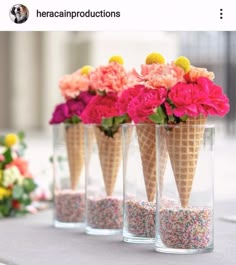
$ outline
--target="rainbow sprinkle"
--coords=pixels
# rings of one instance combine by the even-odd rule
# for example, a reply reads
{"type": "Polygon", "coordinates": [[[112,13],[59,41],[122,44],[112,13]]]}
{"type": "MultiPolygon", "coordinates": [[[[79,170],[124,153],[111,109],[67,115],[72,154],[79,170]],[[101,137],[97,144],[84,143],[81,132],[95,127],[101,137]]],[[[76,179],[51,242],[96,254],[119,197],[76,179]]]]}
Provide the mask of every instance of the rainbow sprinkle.
{"type": "Polygon", "coordinates": [[[141,237],[154,238],[155,236],[155,223],[156,205],[154,202],[140,201],[130,200],[126,202],[126,218],[127,222],[128,232],[133,234],[133,236],[137,237],[141,237]]]}
{"type": "Polygon", "coordinates": [[[176,206],[172,206],[174,207],[161,208],[159,212],[160,226],[160,233],[162,241],[166,246],[171,248],[188,249],[192,249],[205,248],[210,245],[211,237],[212,213],[212,209],[208,207],[195,207],[181,208],[176,206]]]}
{"type": "Polygon", "coordinates": [[[109,197],[104,197],[106,198],[88,199],[87,205],[88,203],[87,216],[87,226],[98,229],[122,229],[123,221],[123,200],[119,198],[109,197]]]}
{"type": "Polygon", "coordinates": [[[85,216],[85,193],[71,190],[62,190],[64,191],[59,191],[55,193],[55,217],[57,221],[62,222],[69,223],[67,222],[75,223],[84,222],[85,216]]]}

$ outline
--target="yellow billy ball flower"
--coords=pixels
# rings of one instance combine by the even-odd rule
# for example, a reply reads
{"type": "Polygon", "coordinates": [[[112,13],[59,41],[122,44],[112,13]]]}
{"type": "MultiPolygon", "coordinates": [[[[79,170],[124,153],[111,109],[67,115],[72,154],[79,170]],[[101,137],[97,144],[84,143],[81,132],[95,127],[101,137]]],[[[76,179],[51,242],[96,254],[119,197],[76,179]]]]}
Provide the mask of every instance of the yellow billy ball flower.
{"type": "Polygon", "coordinates": [[[146,64],[165,64],[165,59],[162,54],[158,53],[150,53],[146,58],[146,64]]]}
{"type": "Polygon", "coordinates": [[[9,147],[13,146],[14,145],[18,142],[18,136],[16,134],[10,133],[11,134],[7,134],[5,137],[5,140],[4,141],[6,146],[9,147]]]}
{"type": "Polygon", "coordinates": [[[80,70],[80,73],[83,75],[87,76],[92,70],[92,67],[88,65],[83,66],[80,70]]]}
{"type": "Polygon", "coordinates": [[[188,73],[190,70],[190,63],[189,59],[183,56],[181,56],[177,58],[175,62],[175,65],[181,68],[186,72],[184,73],[188,73]]]}
{"type": "Polygon", "coordinates": [[[115,55],[111,57],[110,56],[109,63],[114,62],[119,63],[117,64],[123,65],[124,63],[124,61],[122,57],[118,55],[115,55]]]}
{"type": "Polygon", "coordinates": [[[1,200],[5,197],[9,197],[11,195],[11,191],[8,189],[1,187],[0,188],[0,200],[1,200]]]}

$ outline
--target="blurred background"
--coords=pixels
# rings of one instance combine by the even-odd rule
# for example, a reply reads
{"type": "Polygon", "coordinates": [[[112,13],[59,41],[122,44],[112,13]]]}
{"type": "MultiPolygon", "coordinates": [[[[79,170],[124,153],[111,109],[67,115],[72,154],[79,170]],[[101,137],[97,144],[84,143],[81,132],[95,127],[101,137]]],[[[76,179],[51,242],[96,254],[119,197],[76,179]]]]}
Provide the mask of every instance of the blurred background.
{"type": "Polygon", "coordinates": [[[52,139],[51,128],[48,123],[55,105],[62,101],[58,87],[58,81],[62,75],[73,72],[85,64],[96,66],[107,63],[109,57],[115,53],[123,56],[127,69],[134,67],[139,71],[141,62],[143,63],[147,54],[154,51],[162,53],[168,61],[172,60],[181,55],[187,56],[194,66],[205,67],[216,74],[215,82],[222,87],[230,99],[231,112],[223,119],[217,117],[208,121],[216,124],[215,164],[215,194],[216,200],[236,199],[236,170],[233,166],[236,160],[236,103],[234,99],[235,94],[236,74],[236,32],[0,32],[0,132],[22,130],[26,132],[28,147],[27,155],[30,160],[32,169],[42,185],[48,186],[52,179],[51,165],[49,159],[52,154],[52,139]]]}

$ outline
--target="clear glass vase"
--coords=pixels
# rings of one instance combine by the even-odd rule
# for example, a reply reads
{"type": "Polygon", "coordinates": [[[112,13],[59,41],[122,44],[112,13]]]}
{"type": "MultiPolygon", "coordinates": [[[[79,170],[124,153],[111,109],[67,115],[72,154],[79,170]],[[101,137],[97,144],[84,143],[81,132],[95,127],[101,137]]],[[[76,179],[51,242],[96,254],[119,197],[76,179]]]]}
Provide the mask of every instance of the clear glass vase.
{"type": "Polygon", "coordinates": [[[85,125],[85,139],[86,177],[86,234],[103,235],[107,235],[120,234],[122,230],[123,220],[123,198],[122,163],[121,164],[122,156],[121,131],[120,127],[111,135],[107,135],[99,125],[85,125]]]}
{"type": "Polygon", "coordinates": [[[214,218],[213,214],[214,210],[213,163],[213,153],[214,137],[215,133],[214,126],[207,125],[203,122],[190,122],[186,124],[177,125],[173,127],[157,126],[157,166],[157,171],[159,186],[158,184],[157,215],[155,249],[159,252],[179,254],[187,254],[212,251],[214,246],[214,218]],[[167,164],[164,169],[162,162],[164,149],[163,148],[163,140],[167,148],[169,158],[167,164]]]}
{"type": "Polygon", "coordinates": [[[84,227],[85,221],[85,190],[84,157],[84,129],[82,124],[61,124],[53,126],[53,150],[54,186],[54,226],[63,228],[84,227]]]}
{"type": "Polygon", "coordinates": [[[156,139],[155,124],[141,124],[137,125],[129,124],[122,125],[123,131],[123,161],[124,171],[123,169],[124,177],[124,215],[123,238],[124,242],[137,243],[153,243],[155,236],[155,226],[156,204],[156,139]]]}

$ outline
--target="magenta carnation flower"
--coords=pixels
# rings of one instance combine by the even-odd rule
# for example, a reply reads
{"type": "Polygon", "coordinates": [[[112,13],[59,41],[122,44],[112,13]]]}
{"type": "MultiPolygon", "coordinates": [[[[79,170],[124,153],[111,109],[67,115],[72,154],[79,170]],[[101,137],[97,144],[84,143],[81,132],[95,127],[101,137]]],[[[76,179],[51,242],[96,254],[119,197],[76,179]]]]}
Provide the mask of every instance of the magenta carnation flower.
{"type": "Polygon", "coordinates": [[[85,105],[86,106],[95,95],[96,94],[91,94],[91,93],[87,91],[82,91],[84,92],[81,92],[78,98],[78,100],[81,100],[85,105]]]}
{"type": "Polygon", "coordinates": [[[97,95],[92,99],[84,111],[81,116],[83,123],[88,124],[100,124],[103,118],[109,118],[117,116],[119,116],[119,113],[117,108],[116,105],[118,98],[116,93],[110,93],[104,96],[98,95],[97,95]]]}
{"type": "Polygon", "coordinates": [[[79,97],[72,99],[69,100],[64,103],[57,105],[53,113],[53,116],[51,120],[50,119],[50,124],[56,124],[61,123],[73,117],[73,116],[77,116],[79,118],[86,107],[90,101],[94,96],[87,91],[80,93],[79,97]]]}
{"type": "Polygon", "coordinates": [[[142,85],[137,85],[133,87],[131,87],[123,91],[119,98],[117,103],[117,107],[119,111],[120,114],[122,115],[127,113],[128,106],[132,100],[134,98],[140,94],[141,92],[145,87],[142,85]]]}
{"type": "Polygon", "coordinates": [[[66,103],[62,103],[62,104],[57,105],[54,110],[52,117],[50,121],[50,124],[58,124],[63,122],[70,117],[69,110],[69,108],[67,104],[66,103]]]}
{"type": "Polygon", "coordinates": [[[167,90],[162,87],[158,89],[153,90],[155,89],[144,88],[138,96],[134,98],[133,99],[128,106],[128,114],[135,123],[150,122],[149,117],[151,115],[155,112],[155,109],[159,107],[166,99],[167,94],[167,90]]]}
{"type": "Polygon", "coordinates": [[[212,81],[205,77],[197,78],[197,82],[192,84],[179,83],[172,87],[170,91],[168,96],[171,101],[175,107],[173,111],[174,115],[178,117],[182,117],[185,115],[192,117],[196,117],[201,114],[207,117],[209,114],[214,115],[224,116],[229,110],[229,102],[227,97],[223,93],[221,88],[213,83],[212,81]]]}
{"type": "Polygon", "coordinates": [[[207,115],[213,115],[224,116],[228,113],[230,108],[229,101],[228,97],[224,94],[222,88],[213,83],[212,81],[207,78],[201,77],[197,80],[198,87],[205,92],[207,96],[206,99],[203,104],[203,108],[207,115]]]}

